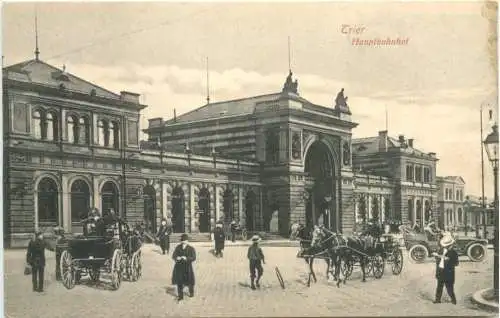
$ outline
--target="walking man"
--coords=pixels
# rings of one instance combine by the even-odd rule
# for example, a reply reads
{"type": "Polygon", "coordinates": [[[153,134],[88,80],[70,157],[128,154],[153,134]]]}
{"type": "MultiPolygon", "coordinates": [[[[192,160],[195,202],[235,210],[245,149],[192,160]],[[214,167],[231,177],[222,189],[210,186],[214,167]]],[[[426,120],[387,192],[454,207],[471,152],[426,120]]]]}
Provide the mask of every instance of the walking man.
{"type": "Polygon", "coordinates": [[[177,245],[173,253],[172,257],[175,262],[173,270],[172,279],[172,284],[177,286],[178,297],[178,301],[183,300],[183,289],[186,284],[189,289],[189,296],[194,298],[194,291],[195,279],[194,272],[192,264],[196,259],[196,253],[194,247],[190,246],[188,240],[188,234],[182,234],[181,239],[181,243],[177,245]]]}
{"type": "Polygon", "coordinates": [[[455,267],[459,264],[458,255],[453,246],[455,242],[453,238],[449,235],[447,235],[440,240],[441,249],[440,249],[439,253],[433,253],[436,259],[436,273],[437,285],[434,303],[441,303],[441,298],[443,290],[443,286],[445,286],[452,303],[456,305],[456,297],[454,292],[455,272],[455,267]]]}
{"type": "Polygon", "coordinates": [[[255,291],[256,287],[260,288],[259,282],[263,274],[263,269],[262,264],[265,264],[265,258],[263,252],[261,248],[258,244],[261,238],[255,234],[252,238],[252,244],[248,250],[247,256],[249,260],[250,273],[251,283],[251,289],[255,291]],[[257,271],[257,276],[256,274],[257,271]],[[254,283],[255,280],[255,285],[254,283]]]}
{"type": "Polygon", "coordinates": [[[45,258],[45,243],[43,240],[43,233],[40,231],[35,231],[35,239],[29,242],[27,253],[27,262],[32,268],[32,281],[33,291],[38,292],[43,292],[44,276],[44,270],[46,261],[45,258]]]}
{"type": "Polygon", "coordinates": [[[161,223],[160,227],[158,231],[157,240],[158,238],[159,242],[162,252],[163,256],[165,253],[169,254],[169,252],[170,242],[169,237],[171,233],[171,227],[168,226],[167,222],[168,221],[164,218],[161,223]]]}
{"type": "Polygon", "coordinates": [[[231,240],[234,244],[236,237],[237,225],[235,221],[233,220],[230,225],[231,235],[231,240]]]}
{"type": "Polygon", "coordinates": [[[223,257],[223,253],[225,240],[225,234],[223,228],[223,224],[218,222],[214,230],[215,251],[215,256],[218,257],[223,257]]]}

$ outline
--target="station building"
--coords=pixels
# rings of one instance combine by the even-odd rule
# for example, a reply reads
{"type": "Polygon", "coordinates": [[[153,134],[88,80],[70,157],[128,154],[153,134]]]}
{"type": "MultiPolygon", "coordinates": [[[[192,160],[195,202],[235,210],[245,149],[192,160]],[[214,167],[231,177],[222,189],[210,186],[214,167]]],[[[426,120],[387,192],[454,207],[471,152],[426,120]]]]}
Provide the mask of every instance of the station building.
{"type": "Polygon", "coordinates": [[[80,219],[92,206],[107,214],[112,208],[131,224],[143,222],[148,232],[154,233],[162,217],[171,217],[176,233],[189,232],[196,240],[208,237],[218,219],[228,224],[233,219],[253,232],[287,235],[291,224],[299,222],[310,226],[321,223],[336,231],[350,233],[355,229],[355,224],[376,217],[385,222],[424,221],[437,216],[436,154],[416,149],[413,140],[400,136],[393,138],[384,130],[374,137],[353,139],[352,133],[356,126],[342,89],[332,106],[317,105],[299,95],[297,81],[293,82],[291,71],[281,91],[269,94],[207,104],[171,119],[153,118],[144,130],[149,140],[140,141],[139,113],[148,106],[139,103],[139,94],[123,91],[118,94],[107,90],[36,58],[3,68],[4,162],[4,246],[26,246],[35,228],[43,230],[59,225],[69,232],[81,232],[80,219]]]}

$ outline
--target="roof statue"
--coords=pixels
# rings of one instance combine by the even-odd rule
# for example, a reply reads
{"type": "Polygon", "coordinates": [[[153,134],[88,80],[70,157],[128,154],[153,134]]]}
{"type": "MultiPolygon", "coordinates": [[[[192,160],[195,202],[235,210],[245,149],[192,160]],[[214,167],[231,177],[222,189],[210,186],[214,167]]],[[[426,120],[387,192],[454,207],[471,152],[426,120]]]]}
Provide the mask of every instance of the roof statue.
{"type": "Polygon", "coordinates": [[[335,101],[335,106],[337,107],[341,106],[348,107],[347,102],[348,97],[344,97],[344,89],[343,87],[339,93],[338,93],[336,98],[335,101]]]}
{"type": "Polygon", "coordinates": [[[293,93],[298,94],[298,80],[293,81],[292,79],[292,75],[293,75],[292,71],[290,70],[283,87],[282,92],[289,92],[293,93]]]}

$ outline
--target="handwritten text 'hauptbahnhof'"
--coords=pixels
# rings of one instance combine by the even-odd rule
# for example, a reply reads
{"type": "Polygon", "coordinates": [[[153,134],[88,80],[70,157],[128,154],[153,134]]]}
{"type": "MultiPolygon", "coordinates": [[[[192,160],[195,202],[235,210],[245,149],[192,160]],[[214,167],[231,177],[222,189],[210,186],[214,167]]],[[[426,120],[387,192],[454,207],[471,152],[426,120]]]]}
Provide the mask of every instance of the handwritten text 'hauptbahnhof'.
{"type": "MultiPolygon", "coordinates": [[[[375,47],[380,46],[401,46],[408,45],[409,39],[408,37],[404,38],[398,37],[394,38],[390,37],[376,37],[372,38],[360,37],[354,37],[350,39],[352,46],[371,46],[375,47]]],[[[351,36],[354,35],[362,35],[367,29],[367,27],[362,25],[356,25],[342,24],[340,30],[342,34],[351,36]]]]}

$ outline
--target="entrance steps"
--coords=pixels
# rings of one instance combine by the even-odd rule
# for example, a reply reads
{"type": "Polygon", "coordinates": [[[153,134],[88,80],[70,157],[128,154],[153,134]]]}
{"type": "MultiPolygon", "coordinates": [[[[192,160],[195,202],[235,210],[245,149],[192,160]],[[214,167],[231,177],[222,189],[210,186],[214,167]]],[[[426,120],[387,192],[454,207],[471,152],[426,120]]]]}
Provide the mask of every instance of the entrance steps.
{"type": "MultiPolygon", "coordinates": [[[[210,233],[187,233],[189,238],[190,243],[191,242],[211,242],[211,237],[210,233]]],[[[180,238],[182,234],[183,233],[172,233],[170,236],[170,242],[172,243],[176,243],[180,242],[180,238]]]]}
{"type": "MultiPolygon", "coordinates": [[[[288,239],[288,237],[285,237],[277,233],[271,233],[261,232],[257,232],[259,233],[254,233],[258,235],[264,240],[270,241],[273,240],[279,240],[288,239]]],[[[251,237],[252,236],[249,236],[249,240],[251,237]]]]}

